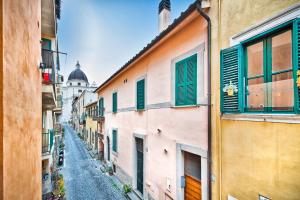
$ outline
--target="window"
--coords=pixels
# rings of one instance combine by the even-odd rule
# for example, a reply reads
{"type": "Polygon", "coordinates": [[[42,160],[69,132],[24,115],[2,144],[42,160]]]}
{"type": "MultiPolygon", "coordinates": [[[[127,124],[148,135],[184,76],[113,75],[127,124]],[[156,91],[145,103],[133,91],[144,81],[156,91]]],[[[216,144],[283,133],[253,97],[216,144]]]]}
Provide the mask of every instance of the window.
{"type": "Polygon", "coordinates": [[[246,69],[247,76],[246,87],[246,107],[248,111],[263,111],[267,112],[272,111],[292,111],[294,103],[294,89],[292,69],[292,33],[290,29],[276,35],[267,37],[255,44],[250,45],[246,47],[246,69]]]}
{"type": "Polygon", "coordinates": [[[117,130],[113,130],[112,133],[112,150],[115,152],[117,152],[117,130]]]}
{"type": "Polygon", "coordinates": [[[42,39],[42,49],[51,50],[51,40],[43,38],[42,39]]]}
{"type": "Polygon", "coordinates": [[[81,86],[81,83],[76,84],[79,86],[81,86]]]}
{"type": "Polygon", "coordinates": [[[70,86],[72,86],[72,83],[70,83],[70,86]]]}
{"type": "Polygon", "coordinates": [[[117,112],[117,92],[116,92],[112,94],[112,112],[115,113],[117,112]]]}
{"type": "Polygon", "coordinates": [[[176,63],[175,66],[175,105],[178,106],[192,105],[196,105],[197,101],[197,70],[197,54],[196,54],[176,63]]]}
{"type": "Polygon", "coordinates": [[[104,115],[104,100],[105,99],[101,98],[99,100],[99,107],[98,105],[99,109],[99,114],[98,112],[99,116],[103,117],[104,115]]]}
{"type": "Polygon", "coordinates": [[[136,99],[137,103],[136,104],[137,110],[143,110],[145,107],[145,79],[144,79],[137,81],[136,90],[136,99]]]}
{"type": "Polygon", "coordinates": [[[78,93],[81,93],[82,91],[83,90],[78,90],[78,93]]]}
{"type": "Polygon", "coordinates": [[[221,108],[222,112],[261,112],[265,113],[276,112],[299,112],[299,95],[297,83],[297,79],[300,75],[298,59],[299,55],[299,48],[296,44],[299,39],[300,29],[300,21],[295,20],[294,22],[290,22],[246,41],[238,45],[221,51],[221,108]]]}

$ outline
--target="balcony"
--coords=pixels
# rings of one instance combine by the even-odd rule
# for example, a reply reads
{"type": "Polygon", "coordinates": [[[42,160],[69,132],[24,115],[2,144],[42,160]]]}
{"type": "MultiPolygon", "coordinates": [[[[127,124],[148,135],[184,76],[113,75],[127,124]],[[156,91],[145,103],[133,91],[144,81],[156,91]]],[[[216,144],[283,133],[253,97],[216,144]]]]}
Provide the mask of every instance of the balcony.
{"type": "Polygon", "coordinates": [[[42,35],[46,35],[54,38],[56,34],[56,6],[54,0],[45,0],[41,1],[41,14],[42,12],[41,19],[41,27],[42,35]]]}
{"type": "Polygon", "coordinates": [[[93,116],[93,120],[99,122],[104,122],[105,119],[104,114],[105,108],[99,108],[97,107],[97,115],[95,116],[93,116]],[[99,109],[99,112],[98,110],[99,109]]]}
{"type": "Polygon", "coordinates": [[[86,123],[86,114],[84,113],[83,112],[79,120],[79,124],[81,125],[85,125],[86,123]]]}
{"type": "Polygon", "coordinates": [[[56,102],[56,108],[52,110],[57,114],[61,114],[62,112],[62,95],[57,95],[56,102]]]}
{"type": "MultiPolygon", "coordinates": [[[[56,100],[55,96],[54,85],[51,84],[43,84],[42,89],[42,106],[43,110],[54,110],[52,109],[56,108],[56,100]]],[[[45,81],[48,81],[48,76],[50,75],[44,75],[43,80],[45,77],[45,81]]],[[[44,83],[44,81],[42,82],[44,83]]]]}
{"type": "Polygon", "coordinates": [[[53,130],[49,130],[48,132],[42,133],[42,154],[43,156],[48,155],[52,152],[51,151],[53,145],[53,141],[54,137],[53,130]]]}

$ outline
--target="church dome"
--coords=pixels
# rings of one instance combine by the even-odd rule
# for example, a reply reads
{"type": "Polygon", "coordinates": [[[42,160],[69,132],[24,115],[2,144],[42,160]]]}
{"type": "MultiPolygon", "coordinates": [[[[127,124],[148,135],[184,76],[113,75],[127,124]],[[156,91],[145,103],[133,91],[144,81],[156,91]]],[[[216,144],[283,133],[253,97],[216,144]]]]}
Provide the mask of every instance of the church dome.
{"type": "Polygon", "coordinates": [[[87,76],[85,74],[80,68],[80,65],[78,61],[77,60],[76,69],[71,72],[68,78],[68,81],[73,80],[80,80],[88,82],[87,76]]]}

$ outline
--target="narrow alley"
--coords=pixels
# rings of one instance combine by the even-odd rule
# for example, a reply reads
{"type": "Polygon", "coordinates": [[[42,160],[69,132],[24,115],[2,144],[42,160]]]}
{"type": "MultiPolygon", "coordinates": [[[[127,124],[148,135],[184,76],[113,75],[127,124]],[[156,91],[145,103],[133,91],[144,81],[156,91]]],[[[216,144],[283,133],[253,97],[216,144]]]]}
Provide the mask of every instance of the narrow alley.
{"type": "Polygon", "coordinates": [[[111,178],[107,176],[101,172],[99,163],[94,160],[89,154],[84,145],[84,144],[76,134],[71,127],[65,125],[65,159],[64,166],[62,170],[64,177],[65,184],[66,190],[66,195],[68,200],[97,200],[101,199],[104,200],[116,199],[120,200],[125,199],[121,191],[116,187],[111,178]]]}

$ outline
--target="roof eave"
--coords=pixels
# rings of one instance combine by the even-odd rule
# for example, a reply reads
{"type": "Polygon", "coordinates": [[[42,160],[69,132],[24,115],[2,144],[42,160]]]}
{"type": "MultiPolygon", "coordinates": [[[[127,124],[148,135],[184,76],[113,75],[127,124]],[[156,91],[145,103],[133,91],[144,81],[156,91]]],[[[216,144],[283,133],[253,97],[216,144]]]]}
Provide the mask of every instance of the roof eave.
{"type": "Polygon", "coordinates": [[[169,27],[163,31],[156,37],[145,47],[137,54],[126,63],[118,70],[107,79],[107,80],[94,90],[95,94],[97,92],[104,87],[112,80],[116,77],[122,72],[126,70],[126,69],[137,61],[150,50],[170,33],[182,22],[191,14],[197,9],[197,6],[198,0],[197,0],[192,4],[183,12],[181,14],[178,18],[175,19],[171,25],[169,25],[169,27]]]}

